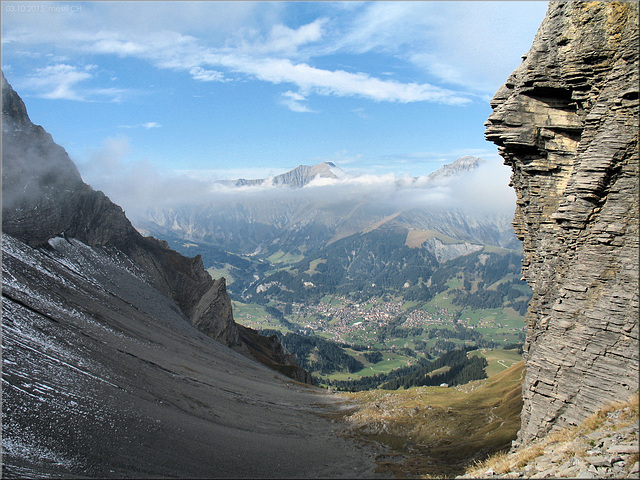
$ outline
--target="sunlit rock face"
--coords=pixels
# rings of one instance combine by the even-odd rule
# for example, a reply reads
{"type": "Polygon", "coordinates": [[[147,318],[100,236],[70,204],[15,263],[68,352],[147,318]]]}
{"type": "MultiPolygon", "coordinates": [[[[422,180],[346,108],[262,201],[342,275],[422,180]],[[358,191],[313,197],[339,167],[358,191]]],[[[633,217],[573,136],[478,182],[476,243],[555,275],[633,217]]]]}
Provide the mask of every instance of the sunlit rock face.
{"type": "Polygon", "coordinates": [[[606,403],[627,398],[638,386],[638,3],[632,2],[552,2],[528,54],[491,101],[493,112],[486,123],[486,138],[496,143],[507,165],[512,168],[511,182],[518,196],[513,226],[524,248],[523,275],[534,291],[526,319],[528,326],[525,354],[527,371],[523,387],[524,405],[518,443],[524,444],[549,431],[578,423],[606,403]]]}

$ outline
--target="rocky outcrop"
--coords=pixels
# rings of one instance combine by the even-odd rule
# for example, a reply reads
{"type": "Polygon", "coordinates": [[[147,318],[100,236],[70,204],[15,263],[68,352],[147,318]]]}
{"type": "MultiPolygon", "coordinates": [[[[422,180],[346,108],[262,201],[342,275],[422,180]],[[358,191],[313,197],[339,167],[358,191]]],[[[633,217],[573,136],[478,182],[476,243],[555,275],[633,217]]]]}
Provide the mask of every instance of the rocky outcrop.
{"type": "Polygon", "coordinates": [[[223,277],[214,281],[212,286],[202,297],[196,305],[193,312],[194,326],[204,333],[226,345],[231,345],[233,346],[241,344],[237,327],[232,329],[228,328],[223,322],[215,321],[216,317],[231,318],[233,317],[231,301],[226,292],[226,282],[223,277]]]}
{"type": "Polygon", "coordinates": [[[458,478],[546,478],[611,479],[638,478],[640,471],[640,465],[638,461],[638,398],[636,397],[627,402],[617,403],[608,406],[589,417],[581,426],[563,430],[543,438],[505,456],[494,456],[482,464],[474,466],[467,474],[458,478]]]}
{"type": "Polygon", "coordinates": [[[442,263],[452,259],[467,255],[483,249],[483,245],[476,245],[468,242],[460,243],[444,243],[439,239],[434,237],[425,241],[422,246],[435,255],[438,262],[442,263]]]}
{"type": "Polygon", "coordinates": [[[627,397],[638,388],[638,171],[638,4],[634,2],[551,2],[546,16],[525,59],[491,100],[493,111],[486,124],[486,138],[496,143],[507,165],[512,168],[511,183],[517,194],[517,207],[513,223],[524,250],[523,275],[534,291],[526,318],[528,327],[525,353],[527,373],[523,386],[524,405],[518,444],[526,444],[549,431],[578,424],[604,404],[627,397]]]}
{"type": "Polygon", "coordinates": [[[169,248],[167,242],[140,235],[127,218],[123,210],[102,193],[85,184],[65,150],[54,142],[50,134],[30,121],[24,104],[2,74],[3,165],[2,178],[3,185],[2,198],[3,232],[35,248],[48,248],[50,238],[58,237],[75,238],[88,246],[105,250],[114,249],[125,254],[143,273],[147,282],[174,302],[194,326],[220,342],[245,354],[250,354],[250,348],[241,341],[239,329],[233,318],[231,303],[224,279],[213,280],[205,270],[200,256],[188,258],[169,248]]]}
{"type": "Polygon", "coordinates": [[[314,380],[310,373],[298,366],[297,360],[295,354],[287,353],[280,341],[277,335],[265,336],[259,334],[253,329],[243,326],[239,326],[240,332],[240,337],[243,343],[249,347],[252,355],[262,363],[299,382],[307,384],[314,385],[314,380]]]}

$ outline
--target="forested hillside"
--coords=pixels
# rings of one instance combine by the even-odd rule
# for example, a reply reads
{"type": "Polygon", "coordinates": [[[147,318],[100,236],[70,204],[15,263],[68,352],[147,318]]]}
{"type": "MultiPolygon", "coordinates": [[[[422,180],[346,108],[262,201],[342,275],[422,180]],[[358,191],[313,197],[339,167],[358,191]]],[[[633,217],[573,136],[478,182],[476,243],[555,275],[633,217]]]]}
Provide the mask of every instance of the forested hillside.
{"type": "Polygon", "coordinates": [[[427,302],[450,287],[450,282],[456,280],[462,282],[453,294],[455,304],[462,307],[481,308],[495,308],[508,305],[523,315],[526,309],[528,290],[525,283],[518,279],[522,256],[512,251],[478,247],[478,251],[445,261],[438,262],[435,254],[428,246],[410,247],[406,244],[408,231],[403,229],[379,229],[365,234],[354,235],[336,242],[264,277],[244,289],[243,300],[263,304],[273,301],[282,303],[301,302],[316,302],[326,295],[348,295],[356,301],[365,301],[370,298],[386,295],[398,296],[407,301],[427,302]]]}

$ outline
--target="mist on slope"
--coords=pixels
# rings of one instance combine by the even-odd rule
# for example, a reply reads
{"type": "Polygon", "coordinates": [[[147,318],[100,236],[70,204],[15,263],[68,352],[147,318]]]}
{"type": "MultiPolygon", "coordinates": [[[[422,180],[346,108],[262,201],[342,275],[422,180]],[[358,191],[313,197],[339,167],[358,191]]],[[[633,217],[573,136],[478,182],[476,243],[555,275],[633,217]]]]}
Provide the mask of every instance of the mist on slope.
{"type": "Polygon", "coordinates": [[[132,221],[141,218],[148,209],[170,209],[188,206],[225,206],[241,204],[258,205],[271,204],[314,203],[326,210],[351,208],[365,202],[374,208],[405,210],[416,208],[456,208],[472,213],[490,212],[499,215],[512,215],[515,207],[515,193],[509,185],[510,170],[497,159],[482,161],[477,168],[462,175],[431,180],[426,176],[420,177],[400,176],[393,174],[377,175],[373,174],[355,175],[347,173],[336,179],[318,177],[302,188],[266,185],[236,187],[219,183],[209,175],[198,176],[192,172],[188,174],[176,172],[162,173],[147,161],[131,163],[123,160],[129,150],[126,140],[111,139],[99,150],[93,153],[87,162],[77,164],[84,180],[94,188],[102,191],[116,203],[122,206],[132,221]]]}

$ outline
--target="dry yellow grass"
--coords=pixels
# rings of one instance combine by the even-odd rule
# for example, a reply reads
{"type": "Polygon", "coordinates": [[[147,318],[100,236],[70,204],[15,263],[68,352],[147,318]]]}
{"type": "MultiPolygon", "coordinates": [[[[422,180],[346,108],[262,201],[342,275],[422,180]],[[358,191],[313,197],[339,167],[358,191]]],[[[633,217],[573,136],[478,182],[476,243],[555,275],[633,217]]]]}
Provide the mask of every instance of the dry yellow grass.
{"type": "Polygon", "coordinates": [[[466,473],[471,474],[481,472],[483,473],[489,470],[493,470],[496,474],[503,474],[513,469],[513,467],[521,468],[527,464],[532,460],[540,456],[544,453],[544,447],[541,445],[536,445],[513,454],[506,452],[500,452],[483,461],[477,463],[466,473]]]}
{"type": "Polygon", "coordinates": [[[638,395],[635,395],[625,402],[614,402],[608,405],[586,419],[582,425],[578,429],[577,433],[588,433],[595,430],[601,426],[607,417],[608,413],[618,410],[623,410],[628,407],[629,409],[629,413],[623,412],[621,416],[618,419],[617,428],[622,428],[634,422],[638,417],[638,395]]]}
{"type": "MultiPolygon", "coordinates": [[[[482,462],[478,462],[466,472],[468,476],[483,477],[485,472],[492,470],[498,474],[504,474],[511,471],[521,469],[529,463],[545,453],[546,449],[554,444],[558,446],[558,450],[565,459],[573,457],[582,457],[586,455],[586,448],[578,442],[572,442],[579,437],[595,431],[602,427],[607,419],[607,413],[619,411],[614,430],[626,427],[638,420],[638,393],[625,402],[614,402],[604,407],[589,417],[579,426],[573,428],[559,430],[550,434],[541,440],[524,448],[508,454],[502,452],[492,456],[482,462]]],[[[630,462],[633,465],[637,458],[630,462]]]]}
{"type": "Polygon", "coordinates": [[[342,394],[357,406],[345,415],[345,421],[350,424],[358,435],[386,444],[399,454],[397,461],[384,461],[384,470],[400,475],[454,476],[463,473],[465,468],[473,461],[496,451],[508,449],[520,426],[521,389],[523,361],[486,380],[477,383],[476,388],[417,387],[395,391],[374,390],[363,392],[342,394]]]}

